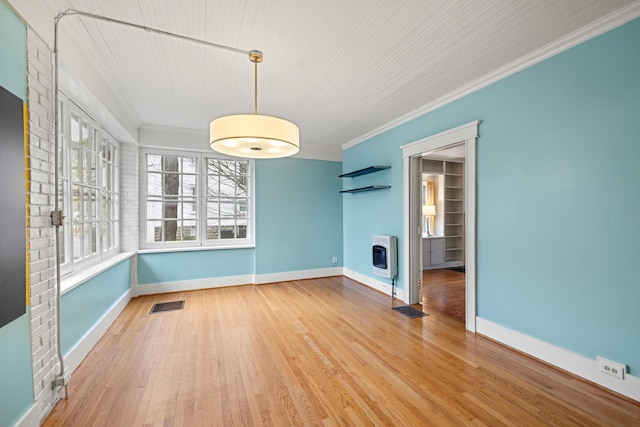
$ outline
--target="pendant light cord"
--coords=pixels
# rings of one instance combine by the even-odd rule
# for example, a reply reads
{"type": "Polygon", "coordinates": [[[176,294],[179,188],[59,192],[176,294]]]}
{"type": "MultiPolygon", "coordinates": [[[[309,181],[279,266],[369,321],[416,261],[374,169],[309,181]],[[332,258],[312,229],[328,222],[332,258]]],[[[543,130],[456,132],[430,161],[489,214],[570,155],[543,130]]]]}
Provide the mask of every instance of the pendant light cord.
{"type": "Polygon", "coordinates": [[[258,81],[257,77],[258,69],[258,61],[254,62],[254,114],[258,115],[258,81]]]}

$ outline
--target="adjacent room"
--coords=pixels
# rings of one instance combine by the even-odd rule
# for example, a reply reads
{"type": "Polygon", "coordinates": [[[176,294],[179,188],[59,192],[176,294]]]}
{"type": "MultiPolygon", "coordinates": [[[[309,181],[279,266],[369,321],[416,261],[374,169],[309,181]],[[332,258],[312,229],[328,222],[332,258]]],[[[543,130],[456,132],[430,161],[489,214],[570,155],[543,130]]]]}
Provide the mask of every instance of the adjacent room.
{"type": "Polygon", "coordinates": [[[232,0],[0,0],[0,323],[0,427],[64,426],[391,425],[640,425],[640,281],[632,268],[639,254],[640,152],[640,0],[393,1],[232,0]]]}

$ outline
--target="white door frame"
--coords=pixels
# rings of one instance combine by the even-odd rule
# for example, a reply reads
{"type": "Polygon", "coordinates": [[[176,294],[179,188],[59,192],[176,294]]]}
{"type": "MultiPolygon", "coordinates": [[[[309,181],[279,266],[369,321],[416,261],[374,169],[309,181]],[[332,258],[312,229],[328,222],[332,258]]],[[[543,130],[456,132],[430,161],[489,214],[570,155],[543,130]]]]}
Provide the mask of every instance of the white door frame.
{"type": "Polygon", "coordinates": [[[476,194],[476,145],[480,121],[476,120],[458,127],[433,135],[400,147],[403,153],[404,181],[404,194],[403,198],[404,210],[403,250],[403,271],[407,272],[408,281],[407,285],[406,302],[410,304],[417,304],[420,299],[419,291],[422,278],[422,261],[419,257],[421,241],[418,237],[420,232],[420,225],[417,216],[417,209],[411,208],[421,203],[415,199],[419,193],[415,191],[416,179],[411,179],[410,172],[417,167],[416,162],[421,162],[423,154],[452,145],[464,143],[465,149],[464,177],[465,181],[464,201],[465,211],[465,252],[466,284],[466,308],[465,313],[466,329],[472,332],[476,332],[476,194]]]}

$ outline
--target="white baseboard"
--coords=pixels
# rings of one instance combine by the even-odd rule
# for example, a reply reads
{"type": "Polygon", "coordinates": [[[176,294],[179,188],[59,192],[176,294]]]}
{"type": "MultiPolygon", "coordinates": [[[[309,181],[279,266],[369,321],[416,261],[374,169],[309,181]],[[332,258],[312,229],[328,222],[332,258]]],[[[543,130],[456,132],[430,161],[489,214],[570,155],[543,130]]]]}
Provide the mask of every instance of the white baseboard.
{"type": "MultiPolygon", "coordinates": [[[[365,285],[387,295],[391,296],[392,289],[391,284],[379,280],[362,274],[346,268],[344,268],[344,276],[348,277],[365,285]]],[[[406,301],[404,289],[398,289],[396,285],[395,294],[396,298],[401,301],[405,302],[406,301]]]]}
{"type": "Polygon", "coordinates": [[[629,374],[624,374],[626,379],[622,380],[599,371],[599,366],[597,361],[522,333],[518,332],[478,317],[477,322],[477,332],[527,354],[594,383],[640,402],[640,378],[629,374]]]}
{"type": "Polygon", "coordinates": [[[343,274],[343,267],[331,267],[331,268],[304,270],[265,274],[255,275],[255,284],[262,284],[296,280],[300,280],[318,278],[335,276],[339,276],[343,274]]]}
{"type": "Polygon", "coordinates": [[[64,357],[65,365],[65,372],[72,373],[106,332],[129,302],[132,297],[131,288],[120,297],[102,317],[80,340],[64,357]]]}
{"type": "Polygon", "coordinates": [[[284,272],[255,275],[245,275],[189,280],[140,285],[134,286],[134,295],[146,295],[186,291],[253,284],[262,284],[286,281],[307,279],[336,276],[343,274],[342,266],[322,269],[306,270],[284,272]]]}
{"type": "Polygon", "coordinates": [[[233,286],[245,285],[254,283],[254,275],[240,275],[238,276],[232,276],[212,278],[199,279],[158,283],[154,284],[136,285],[134,291],[136,295],[146,295],[197,290],[233,286]]]}
{"type": "Polygon", "coordinates": [[[33,404],[25,413],[16,423],[13,427],[39,427],[40,425],[37,407],[37,404],[33,404]]]}

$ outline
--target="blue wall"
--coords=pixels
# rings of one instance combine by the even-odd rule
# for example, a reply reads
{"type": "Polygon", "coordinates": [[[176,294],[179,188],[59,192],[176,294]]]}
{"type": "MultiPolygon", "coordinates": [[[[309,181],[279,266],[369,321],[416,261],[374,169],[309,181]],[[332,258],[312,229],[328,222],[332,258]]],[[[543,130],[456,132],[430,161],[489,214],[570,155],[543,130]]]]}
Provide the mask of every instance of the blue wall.
{"type": "MultiPolygon", "coordinates": [[[[10,323],[0,328],[0,377],[4,383],[0,390],[0,426],[7,426],[15,424],[34,403],[33,392],[31,357],[31,338],[28,308],[27,313],[10,323]]],[[[0,85],[24,101],[26,92],[26,27],[21,21],[4,2],[0,0],[0,85]]]]}
{"type": "Polygon", "coordinates": [[[152,253],[138,254],[138,284],[140,285],[179,281],[254,274],[254,248],[247,249],[229,249],[152,253]]]}
{"type": "Polygon", "coordinates": [[[81,285],[62,295],[61,304],[62,348],[63,356],[67,356],[69,352],[100,320],[131,287],[131,269],[130,260],[126,259],[108,270],[85,282],[81,285]]]}
{"type": "Polygon", "coordinates": [[[386,220],[389,233],[402,233],[402,172],[399,146],[476,119],[482,120],[477,156],[477,244],[478,316],[591,358],[600,355],[629,365],[632,375],[640,373],[640,311],[637,307],[640,296],[637,273],[631,269],[638,257],[640,205],[640,167],[636,166],[640,153],[640,19],[628,24],[567,51],[537,65],[349,149],[344,152],[345,170],[374,163],[392,163],[390,194],[371,193],[372,202],[358,198],[345,203],[345,266],[371,276],[360,254],[349,254],[351,250],[362,251],[386,220]],[[374,206],[383,206],[379,221],[362,221],[374,206]]]}
{"type": "Polygon", "coordinates": [[[21,99],[26,100],[26,28],[22,21],[17,17],[4,1],[0,1],[0,53],[2,60],[0,60],[0,85],[21,99]]]}
{"type": "Polygon", "coordinates": [[[33,387],[32,378],[30,330],[29,313],[0,328],[0,374],[3,384],[0,388],[0,426],[10,426],[15,424],[33,403],[33,387]]]}
{"type": "MultiPolygon", "coordinates": [[[[373,277],[371,263],[371,244],[373,235],[392,235],[398,237],[398,248],[402,247],[403,219],[403,177],[402,173],[403,163],[400,150],[393,137],[390,139],[380,136],[346,150],[343,160],[343,174],[374,165],[386,165],[392,168],[354,178],[343,178],[343,190],[352,189],[375,185],[391,185],[391,189],[349,194],[343,194],[343,206],[345,267],[356,272],[373,277]]],[[[405,280],[405,272],[399,267],[397,281],[401,289],[405,280]]],[[[403,253],[398,251],[398,266],[403,263],[403,253]]],[[[376,280],[386,280],[376,275],[376,280]]]]}
{"type": "Polygon", "coordinates": [[[338,176],[341,172],[341,163],[328,161],[296,159],[289,158],[270,160],[256,161],[256,274],[261,274],[327,268],[332,267],[332,257],[337,257],[339,267],[343,264],[342,247],[342,207],[341,182],[338,176]]]}

